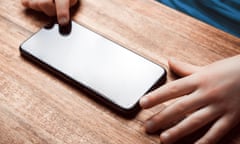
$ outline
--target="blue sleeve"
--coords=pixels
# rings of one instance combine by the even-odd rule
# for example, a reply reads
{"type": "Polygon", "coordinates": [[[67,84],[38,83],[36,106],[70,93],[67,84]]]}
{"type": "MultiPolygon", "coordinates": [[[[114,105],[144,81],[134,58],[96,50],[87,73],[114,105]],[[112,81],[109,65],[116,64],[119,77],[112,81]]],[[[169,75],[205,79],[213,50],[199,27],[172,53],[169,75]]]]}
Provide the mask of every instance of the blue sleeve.
{"type": "Polygon", "coordinates": [[[180,11],[207,23],[213,26],[222,30],[238,37],[240,37],[240,0],[156,0],[170,7],[180,11]]]}

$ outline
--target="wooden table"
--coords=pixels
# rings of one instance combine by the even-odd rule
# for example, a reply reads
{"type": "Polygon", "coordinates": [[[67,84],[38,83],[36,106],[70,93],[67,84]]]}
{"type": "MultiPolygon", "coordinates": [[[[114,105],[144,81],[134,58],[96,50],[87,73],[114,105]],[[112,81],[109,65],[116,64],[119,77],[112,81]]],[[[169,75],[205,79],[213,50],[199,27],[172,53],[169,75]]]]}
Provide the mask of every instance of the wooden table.
{"type": "MultiPolygon", "coordinates": [[[[20,44],[50,20],[43,15],[32,11],[26,11],[21,5],[19,0],[1,0],[0,3],[0,144],[43,143],[62,143],[77,144],[81,143],[94,144],[148,144],[159,143],[159,138],[158,134],[149,135],[145,133],[143,126],[144,121],[155,112],[157,112],[159,107],[150,110],[140,111],[138,115],[131,119],[126,119],[111,111],[110,109],[95,101],[87,95],[35,65],[27,61],[21,57],[18,49],[20,44]]],[[[81,0],[81,5],[73,17],[79,23],[85,25],[111,39],[119,43],[145,57],[157,63],[163,65],[167,70],[167,59],[173,57],[193,64],[202,65],[208,64],[214,61],[238,54],[240,54],[240,39],[232,36],[151,0],[81,0]]],[[[234,129],[223,139],[221,143],[230,143],[235,144],[240,143],[240,130],[239,126],[234,129]]],[[[192,138],[201,135],[197,132],[191,136],[183,139],[178,143],[192,143],[192,138]]],[[[168,71],[168,81],[171,81],[175,77],[168,71]]]]}

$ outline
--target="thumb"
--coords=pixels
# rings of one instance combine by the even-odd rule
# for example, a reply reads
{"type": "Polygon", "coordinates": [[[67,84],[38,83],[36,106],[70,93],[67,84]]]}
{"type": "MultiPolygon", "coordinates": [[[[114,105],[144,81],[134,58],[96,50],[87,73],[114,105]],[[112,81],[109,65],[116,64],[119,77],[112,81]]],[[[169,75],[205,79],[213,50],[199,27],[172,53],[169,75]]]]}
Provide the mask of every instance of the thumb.
{"type": "Polygon", "coordinates": [[[190,75],[200,70],[202,68],[199,66],[197,66],[190,64],[179,61],[175,59],[171,59],[169,60],[168,61],[168,62],[170,70],[179,76],[183,76],[182,77],[190,75]]]}

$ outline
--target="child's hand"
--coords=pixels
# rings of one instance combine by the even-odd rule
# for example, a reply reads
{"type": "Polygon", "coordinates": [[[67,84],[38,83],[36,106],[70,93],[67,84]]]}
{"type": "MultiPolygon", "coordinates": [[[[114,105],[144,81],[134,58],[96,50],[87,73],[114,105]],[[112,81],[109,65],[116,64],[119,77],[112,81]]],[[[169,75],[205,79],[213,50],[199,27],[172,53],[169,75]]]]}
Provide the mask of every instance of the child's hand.
{"type": "Polygon", "coordinates": [[[68,24],[69,20],[70,20],[70,16],[69,11],[70,7],[76,4],[78,0],[22,0],[22,3],[25,7],[33,9],[37,11],[41,11],[45,13],[45,14],[49,16],[53,16],[57,15],[57,18],[60,25],[63,25],[68,24]]]}
{"type": "Polygon", "coordinates": [[[203,137],[196,142],[199,144],[212,144],[216,143],[232,128],[240,122],[240,55],[213,63],[204,67],[197,67],[174,60],[169,60],[170,69],[175,72],[175,73],[185,77],[167,84],[145,96],[140,100],[140,104],[144,109],[149,108],[175,98],[180,97],[176,102],[170,105],[162,111],[154,115],[146,121],[145,125],[147,132],[154,132],[160,129],[166,129],[160,136],[160,140],[165,144],[172,143],[210,123],[214,123],[203,137]]]}

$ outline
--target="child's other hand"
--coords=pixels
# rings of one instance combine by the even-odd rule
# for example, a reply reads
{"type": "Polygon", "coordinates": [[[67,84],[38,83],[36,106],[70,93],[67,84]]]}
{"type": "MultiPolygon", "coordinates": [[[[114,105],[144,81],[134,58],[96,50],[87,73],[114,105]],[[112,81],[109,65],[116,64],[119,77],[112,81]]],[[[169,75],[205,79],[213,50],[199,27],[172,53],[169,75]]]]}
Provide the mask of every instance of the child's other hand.
{"type": "Polygon", "coordinates": [[[145,122],[145,127],[148,132],[154,132],[160,129],[166,129],[160,136],[160,140],[165,144],[172,143],[208,124],[214,123],[205,135],[197,141],[197,144],[212,144],[216,143],[232,128],[240,122],[240,56],[236,56],[202,67],[198,67],[180,62],[175,60],[170,60],[169,63],[170,69],[177,74],[185,77],[169,83],[159,88],[145,96],[140,100],[140,104],[144,109],[149,108],[175,98],[179,97],[175,103],[169,105],[162,111],[154,115],[145,122]]]}
{"type": "Polygon", "coordinates": [[[57,15],[57,18],[60,25],[63,25],[68,24],[69,20],[70,20],[70,16],[69,11],[70,7],[71,7],[76,4],[78,0],[22,0],[22,3],[25,7],[30,8],[37,11],[41,11],[45,13],[45,14],[49,16],[53,16],[57,15]]]}

